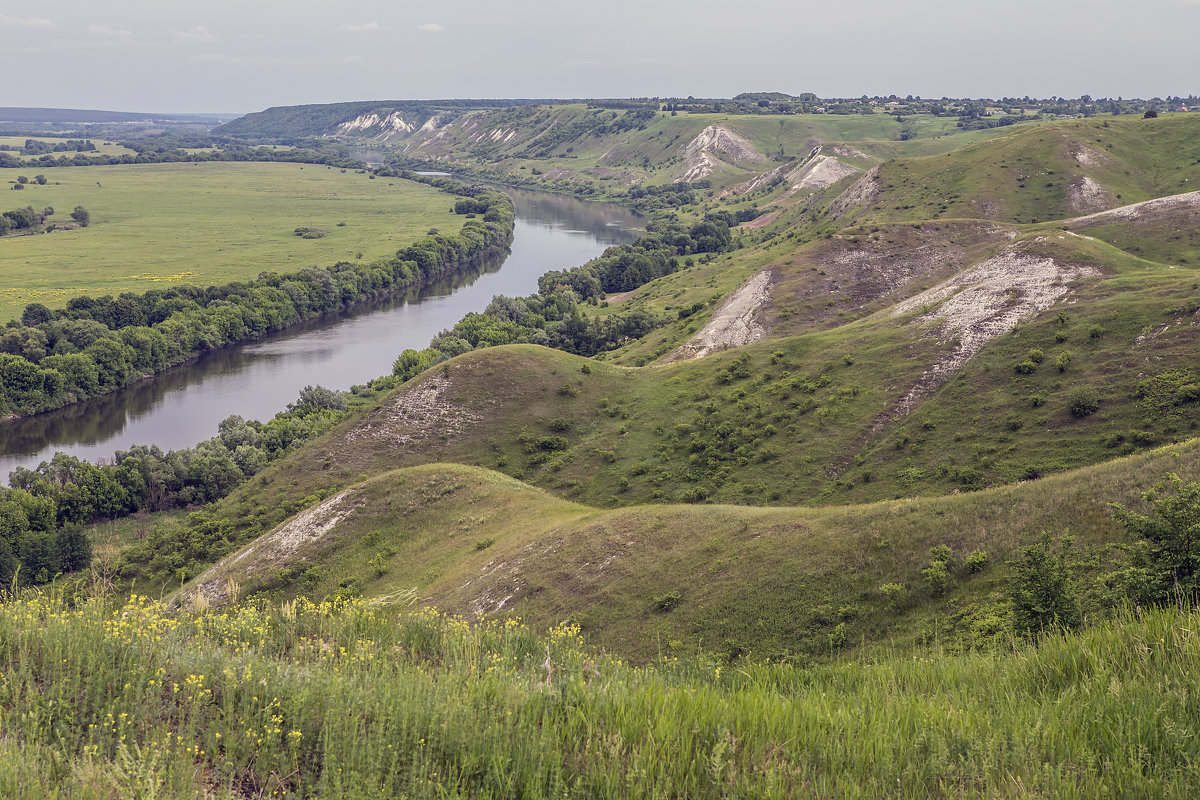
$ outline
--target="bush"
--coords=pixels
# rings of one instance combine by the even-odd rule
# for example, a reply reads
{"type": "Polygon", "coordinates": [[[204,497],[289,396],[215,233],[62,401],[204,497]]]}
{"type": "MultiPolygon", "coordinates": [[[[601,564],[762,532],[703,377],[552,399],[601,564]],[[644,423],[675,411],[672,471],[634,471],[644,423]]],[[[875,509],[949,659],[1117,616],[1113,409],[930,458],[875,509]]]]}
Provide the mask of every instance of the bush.
{"type": "Polygon", "coordinates": [[[1067,409],[1071,415],[1080,418],[1088,416],[1096,412],[1100,406],[1100,399],[1096,390],[1091,387],[1082,387],[1070,393],[1067,399],[1067,409]]]}
{"type": "Polygon", "coordinates": [[[989,559],[988,554],[984,551],[980,549],[976,549],[969,554],[964,561],[964,565],[969,573],[976,574],[982,571],[987,567],[989,559]]]}
{"type": "Polygon", "coordinates": [[[1176,474],[1169,475],[1169,490],[1154,490],[1144,493],[1142,498],[1152,504],[1153,512],[1149,515],[1133,512],[1118,504],[1113,504],[1114,515],[1136,542],[1130,570],[1137,573],[1143,589],[1133,599],[1143,602],[1167,602],[1175,592],[1184,595],[1194,602],[1200,595],[1200,482],[1184,483],[1176,474]]]}
{"type": "Polygon", "coordinates": [[[884,597],[887,607],[895,611],[907,597],[907,591],[904,585],[896,583],[887,583],[880,586],[879,590],[884,597]]]}
{"type": "Polygon", "coordinates": [[[922,572],[922,577],[930,591],[936,596],[940,596],[946,593],[951,586],[953,582],[947,563],[943,561],[932,561],[922,572]]]}
{"type": "Polygon", "coordinates": [[[1031,374],[1037,370],[1038,364],[1031,360],[1026,360],[1015,364],[1014,363],[1013,370],[1015,374],[1022,375],[1031,374]]]}
{"type": "Polygon", "coordinates": [[[67,526],[60,530],[55,537],[55,547],[59,569],[67,573],[82,570],[91,564],[93,552],[91,541],[79,526],[67,526]]]}
{"type": "Polygon", "coordinates": [[[677,591],[671,591],[653,599],[652,610],[658,613],[665,613],[670,611],[682,602],[682,597],[677,591]]]}
{"type": "Polygon", "coordinates": [[[1072,564],[1068,554],[1074,540],[1066,536],[1060,538],[1055,548],[1049,533],[1043,532],[1040,543],[1023,548],[1021,558],[1012,564],[1013,570],[1008,589],[1009,598],[1013,609],[1013,627],[1016,632],[1035,635],[1048,629],[1077,627],[1080,621],[1080,608],[1073,580],[1072,564]]]}
{"type": "Polygon", "coordinates": [[[1069,366],[1072,358],[1070,351],[1064,351],[1056,357],[1055,363],[1057,368],[1060,372],[1065,372],[1069,366]]]}

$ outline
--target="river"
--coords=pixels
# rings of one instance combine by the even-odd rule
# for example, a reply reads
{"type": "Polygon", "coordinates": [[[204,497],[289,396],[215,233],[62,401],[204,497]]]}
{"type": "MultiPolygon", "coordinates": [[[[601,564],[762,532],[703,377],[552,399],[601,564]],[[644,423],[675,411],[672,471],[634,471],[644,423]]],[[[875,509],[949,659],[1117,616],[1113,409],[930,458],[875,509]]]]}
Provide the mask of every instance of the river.
{"type": "Polygon", "coordinates": [[[137,444],[157,444],[164,450],[189,447],[216,434],[218,422],[233,414],[266,420],[286,407],[305,385],[318,384],[343,390],[390,372],[395,357],[406,348],[423,349],[435,335],[471,311],[482,311],[495,295],[525,296],[537,290],[537,278],[549,270],[574,267],[600,254],[609,245],[632,241],[640,232],[641,219],[624,208],[540,192],[506,188],[516,205],[517,217],[510,256],[473,275],[460,275],[412,290],[403,296],[356,306],[251,343],[217,351],[106,396],[46,414],[0,423],[0,475],[5,477],[18,466],[33,468],[59,451],[92,461],[112,459],[115,452],[137,444]]]}

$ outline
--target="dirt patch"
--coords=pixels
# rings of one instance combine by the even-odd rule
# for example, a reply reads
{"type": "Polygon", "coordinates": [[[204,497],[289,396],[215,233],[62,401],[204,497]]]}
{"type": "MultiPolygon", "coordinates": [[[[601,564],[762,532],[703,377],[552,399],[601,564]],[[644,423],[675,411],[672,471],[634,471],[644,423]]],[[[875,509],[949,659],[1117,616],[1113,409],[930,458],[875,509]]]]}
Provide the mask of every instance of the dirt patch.
{"type": "Polygon", "coordinates": [[[750,193],[782,177],[790,165],[782,165],[770,171],[749,180],[730,187],[722,191],[717,195],[719,198],[733,195],[738,196],[750,193]]]}
{"type": "Polygon", "coordinates": [[[1010,243],[1018,234],[1010,227],[988,222],[935,222],[917,226],[910,224],[885,225],[871,230],[854,228],[807,245],[773,266],[778,278],[772,289],[770,328],[779,336],[845,323],[846,312],[856,317],[885,309],[890,304],[948,278],[1010,243]]]}
{"type": "Polygon", "coordinates": [[[692,140],[678,149],[685,161],[685,171],[674,180],[678,182],[699,180],[707,177],[715,171],[716,167],[715,153],[723,153],[736,165],[761,163],[765,158],[748,139],[726,127],[718,125],[711,125],[705,129],[692,140]]]}
{"type": "Polygon", "coordinates": [[[829,148],[835,155],[839,155],[845,158],[855,158],[873,161],[878,160],[851,146],[839,144],[833,145],[829,148]]]}
{"type": "Polygon", "coordinates": [[[1078,143],[1074,143],[1069,155],[1077,162],[1080,167],[1091,168],[1107,166],[1115,163],[1115,160],[1107,154],[1087,146],[1078,143]]]}
{"type": "Polygon", "coordinates": [[[1099,183],[1088,176],[1082,176],[1073,180],[1068,184],[1066,189],[1068,205],[1073,210],[1079,213],[1086,213],[1106,209],[1112,205],[1110,193],[1099,183]]]}
{"type": "Polygon", "coordinates": [[[847,177],[862,172],[857,168],[844,163],[833,157],[822,154],[818,154],[799,168],[788,174],[787,179],[792,185],[792,192],[821,189],[834,184],[847,177]]]}
{"type": "Polygon", "coordinates": [[[347,432],[345,438],[348,443],[369,440],[410,448],[431,439],[448,439],[481,420],[481,415],[473,410],[446,400],[447,391],[451,386],[451,379],[444,375],[433,374],[413,382],[395,395],[388,403],[375,409],[361,425],[347,432]]]}
{"type": "Polygon", "coordinates": [[[1139,221],[1163,214],[1179,211],[1200,211],[1200,190],[1187,193],[1158,198],[1075,218],[1068,221],[1071,227],[1083,227],[1121,222],[1139,221]]]}
{"type": "Polygon", "coordinates": [[[604,298],[610,304],[624,301],[639,294],[643,287],[639,287],[636,289],[610,295],[604,298]]]}
{"type": "Polygon", "coordinates": [[[884,416],[890,418],[907,415],[924,396],[944,383],[947,378],[993,339],[1009,332],[1022,320],[1050,307],[1069,293],[1069,282],[1101,274],[1095,267],[1067,264],[1024,252],[1019,245],[975,265],[944,282],[896,305],[890,315],[899,316],[920,308],[933,307],[915,320],[921,325],[936,326],[934,334],[944,341],[957,343],[955,347],[927,370],[912,389],[884,416]]]}
{"type": "Polygon", "coordinates": [[[783,212],[782,208],[763,215],[751,221],[739,225],[734,228],[740,230],[747,229],[754,229],[762,227],[776,220],[783,212]]]}
{"type": "Polygon", "coordinates": [[[834,202],[831,209],[834,216],[841,218],[853,210],[868,203],[877,196],[880,188],[879,167],[877,166],[868,171],[863,177],[845,190],[834,202]]]}
{"type": "Polygon", "coordinates": [[[211,604],[219,604],[231,599],[229,593],[231,585],[264,578],[272,571],[290,565],[300,549],[325,538],[355,507],[349,488],[302,512],[237,552],[225,558],[204,572],[191,587],[181,592],[176,601],[181,604],[191,603],[198,595],[211,604]]]}
{"type": "Polygon", "coordinates": [[[769,300],[772,277],[771,272],[763,270],[757,273],[731,294],[717,310],[705,326],[685,343],[663,359],[664,363],[690,360],[703,357],[713,352],[744,345],[760,340],[765,337],[766,328],[755,319],[759,309],[769,300]]]}

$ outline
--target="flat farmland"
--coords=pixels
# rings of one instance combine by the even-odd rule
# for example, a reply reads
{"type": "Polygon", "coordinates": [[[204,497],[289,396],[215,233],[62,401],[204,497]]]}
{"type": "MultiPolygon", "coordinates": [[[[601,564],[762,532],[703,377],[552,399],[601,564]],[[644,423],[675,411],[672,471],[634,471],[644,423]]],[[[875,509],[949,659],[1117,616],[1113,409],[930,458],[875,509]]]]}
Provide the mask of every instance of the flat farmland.
{"type": "MultiPolygon", "coordinates": [[[[0,194],[0,212],[26,206],[55,209],[46,222],[69,226],[71,209],[80,204],[90,212],[91,226],[42,234],[0,236],[0,321],[18,317],[25,305],[35,301],[57,309],[74,296],[140,292],[178,282],[206,286],[253,278],[263,271],[288,271],[360,258],[368,261],[390,255],[436,228],[446,233],[458,232],[463,218],[452,214],[453,197],[421,184],[390,178],[372,180],[357,172],[306,164],[213,162],[43,169],[48,184],[0,194]],[[325,233],[319,238],[303,239],[293,231],[302,226],[325,233]]],[[[21,169],[0,169],[0,187],[14,183],[21,169]]]]}
{"type": "MultiPolygon", "coordinates": [[[[91,140],[97,149],[93,151],[83,152],[85,156],[108,155],[133,155],[135,151],[124,146],[107,141],[102,138],[72,135],[65,137],[27,136],[0,136],[0,145],[23,147],[26,141],[32,139],[53,144],[61,143],[71,140],[91,140]]],[[[6,151],[11,155],[30,161],[40,158],[42,154],[36,155],[25,155],[18,151],[6,151]]],[[[55,158],[64,156],[69,157],[76,155],[76,151],[61,151],[48,154],[55,158]]]]}

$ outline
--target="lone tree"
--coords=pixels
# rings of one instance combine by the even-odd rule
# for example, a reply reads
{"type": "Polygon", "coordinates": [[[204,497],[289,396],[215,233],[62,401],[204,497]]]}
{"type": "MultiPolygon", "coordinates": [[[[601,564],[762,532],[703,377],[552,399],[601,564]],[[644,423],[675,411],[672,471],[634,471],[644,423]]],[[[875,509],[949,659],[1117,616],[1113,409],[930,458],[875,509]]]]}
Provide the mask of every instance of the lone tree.
{"type": "Polygon", "coordinates": [[[1175,595],[1196,599],[1200,596],[1200,482],[1184,483],[1178,475],[1169,475],[1170,492],[1154,490],[1144,493],[1142,498],[1153,505],[1153,515],[1146,515],[1131,511],[1118,504],[1113,505],[1114,515],[1135,541],[1131,568],[1125,572],[1137,582],[1129,581],[1137,590],[1129,592],[1136,599],[1147,602],[1167,602],[1175,595]]]}
{"type": "Polygon", "coordinates": [[[90,213],[82,206],[76,206],[70,216],[74,220],[82,227],[87,227],[90,222],[90,213]]]}
{"type": "Polygon", "coordinates": [[[1022,548],[1021,559],[1015,562],[1008,590],[1013,612],[1013,625],[1017,632],[1033,635],[1058,628],[1076,628],[1081,620],[1080,608],[1073,580],[1072,562],[1069,556],[1072,539],[1067,536],[1061,537],[1056,549],[1049,533],[1043,532],[1039,543],[1022,548]]]}

